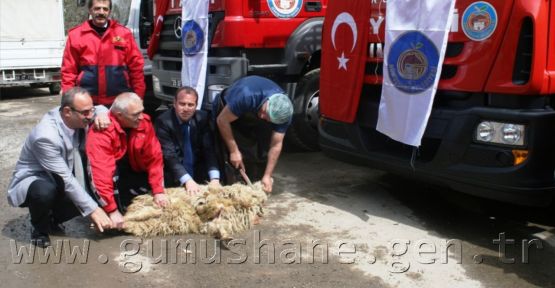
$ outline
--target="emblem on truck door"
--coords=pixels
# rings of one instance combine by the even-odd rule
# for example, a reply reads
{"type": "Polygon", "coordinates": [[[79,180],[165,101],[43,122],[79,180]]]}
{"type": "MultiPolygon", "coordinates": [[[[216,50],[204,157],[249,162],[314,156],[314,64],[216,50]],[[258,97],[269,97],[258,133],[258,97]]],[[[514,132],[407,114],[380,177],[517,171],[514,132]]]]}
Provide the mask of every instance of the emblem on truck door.
{"type": "Polygon", "coordinates": [[[497,14],[495,8],[490,3],[482,1],[475,2],[468,6],[464,12],[462,17],[461,24],[463,31],[468,38],[475,41],[482,41],[488,39],[494,32],[496,28],[498,19],[497,18],[497,14]]]}
{"type": "Polygon", "coordinates": [[[174,33],[177,39],[180,40],[182,36],[182,21],[181,16],[179,16],[175,19],[174,24],[174,33]]]}
{"type": "Polygon", "coordinates": [[[267,0],[267,3],[273,15],[278,18],[294,18],[300,11],[302,7],[303,1],[301,0],[267,0]]]}

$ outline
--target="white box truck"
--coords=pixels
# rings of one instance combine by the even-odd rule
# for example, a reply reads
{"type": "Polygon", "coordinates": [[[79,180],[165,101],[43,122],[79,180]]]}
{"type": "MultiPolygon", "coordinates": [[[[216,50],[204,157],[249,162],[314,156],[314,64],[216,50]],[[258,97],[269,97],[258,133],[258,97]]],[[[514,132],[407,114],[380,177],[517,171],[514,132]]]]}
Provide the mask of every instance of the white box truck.
{"type": "Polygon", "coordinates": [[[52,95],[60,92],[60,70],[65,42],[63,8],[63,0],[0,0],[0,87],[19,86],[48,87],[52,95]]]}

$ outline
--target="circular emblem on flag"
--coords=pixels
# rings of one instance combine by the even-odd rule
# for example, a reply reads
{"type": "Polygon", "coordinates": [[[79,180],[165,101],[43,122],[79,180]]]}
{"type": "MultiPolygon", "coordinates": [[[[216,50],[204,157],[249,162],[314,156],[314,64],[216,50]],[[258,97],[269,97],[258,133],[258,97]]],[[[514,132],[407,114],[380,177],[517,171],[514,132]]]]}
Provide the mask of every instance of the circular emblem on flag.
{"type": "Polygon", "coordinates": [[[498,22],[496,10],[489,2],[480,1],[479,2],[475,2],[468,6],[464,12],[461,20],[462,28],[466,36],[472,40],[477,41],[482,41],[489,38],[494,32],[498,22]]]}
{"type": "Polygon", "coordinates": [[[296,16],[300,11],[302,6],[303,0],[267,0],[268,5],[273,15],[278,18],[292,18],[296,16]]]}
{"type": "Polygon", "coordinates": [[[422,33],[417,31],[410,31],[401,35],[392,43],[387,60],[389,78],[396,88],[406,93],[413,94],[419,93],[431,87],[435,80],[439,58],[439,54],[437,49],[433,42],[422,33]]]}
{"type": "Polygon", "coordinates": [[[197,54],[202,48],[204,39],[204,33],[202,29],[198,23],[193,20],[188,20],[183,24],[182,33],[182,45],[183,53],[187,56],[193,56],[197,54]]]}

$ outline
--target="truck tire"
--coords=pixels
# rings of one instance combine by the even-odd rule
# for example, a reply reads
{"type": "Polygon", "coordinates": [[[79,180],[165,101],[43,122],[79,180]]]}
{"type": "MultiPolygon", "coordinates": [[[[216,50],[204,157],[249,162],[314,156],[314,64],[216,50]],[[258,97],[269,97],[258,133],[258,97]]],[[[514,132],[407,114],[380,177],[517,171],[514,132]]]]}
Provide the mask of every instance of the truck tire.
{"type": "Polygon", "coordinates": [[[296,147],[306,151],[316,151],[320,149],[318,142],[318,123],[320,115],[319,112],[319,92],[320,70],[319,68],[307,72],[298,83],[293,101],[295,111],[292,123],[287,132],[287,141],[296,147]]]}
{"type": "Polygon", "coordinates": [[[49,88],[49,90],[50,94],[54,95],[58,95],[59,94],[61,90],[61,86],[60,83],[52,83],[48,86],[49,88]]]}

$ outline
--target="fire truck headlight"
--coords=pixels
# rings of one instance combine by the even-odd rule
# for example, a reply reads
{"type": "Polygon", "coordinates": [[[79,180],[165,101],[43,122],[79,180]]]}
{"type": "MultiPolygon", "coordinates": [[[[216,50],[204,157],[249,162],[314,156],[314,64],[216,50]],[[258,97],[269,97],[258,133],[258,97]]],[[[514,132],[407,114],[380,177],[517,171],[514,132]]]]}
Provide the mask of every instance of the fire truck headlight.
{"type": "Polygon", "coordinates": [[[152,77],[153,87],[154,92],[159,93],[163,92],[162,91],[159,78],[153,75],[152,77]]]}
{"type": "Polygon", "coordinates": [[[490,122],[482,122],[478,125],[476,133],[476,140],[484,142],[491,142],[494,138],[495,134],[495,130],[492,123],[490,122]]]}
{"type": "Polygon", "coordinates": [[[506,123],[497,122],[491,121],[481,121],[476,128],[475,139],[477,142],[497,144],[516,146],[524,146],[525,125],[520,124],[506,123]]]}
{"type": "Polygon", "coordinates": [[[504,143],[512,145],[523,145],[523,141],[522,137],[524,130],[524,126],[522,125],[508,124],[504,124],[502,128],[502,139],[504,143]]]}

